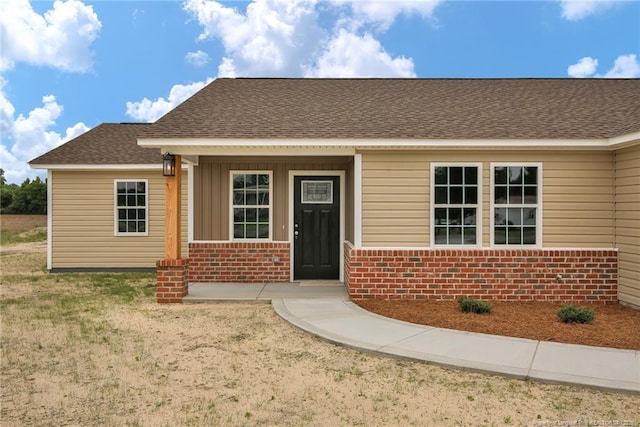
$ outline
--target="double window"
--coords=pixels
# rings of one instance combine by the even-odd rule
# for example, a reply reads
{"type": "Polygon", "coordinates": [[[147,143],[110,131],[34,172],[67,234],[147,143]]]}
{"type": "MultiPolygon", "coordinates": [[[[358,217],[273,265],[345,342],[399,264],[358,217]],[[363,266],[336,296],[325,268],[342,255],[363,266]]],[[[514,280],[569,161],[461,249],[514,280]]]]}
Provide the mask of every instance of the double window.
{"type": "Polygon", "coordinates": [[[272,185],[271,172],[252,172],[231,171],[231,177],[232,235],[234,239],[271,239],[272,185]]]}
{"type": "Polygon", "coordinates": [[[480,189],[481,175],[481,166],[477,164],[458,164],[454,165],[440,164],[433,164],[432,169],[432,203],[433,209],[432,220],[432,240],[435,245],[460,245],[475,246],[479,244],[481,227],[480,220],[481,193],[480,189]]]}
{"type": "MultiPolygon", "coordinates": [[[[462,163],[460,164],[432,164],[431,173],[431,197],[432,213],[431,240],[434,246],[482,246],[482,169],[481,164],[462,163]]],[[[542,164],[494,163],[491,167],[491,246],[539,246],[541,242],[541,184],[542,164]]]]}
{"type": "Polygon", "coordinates": [[[148,180],[116,180],[114,184],[115,190],[115,235],[148,235],[148,180]]]}
{"type": "Polygon", "coordinates": [[[492,227],[492,245],[540,245],[540,223],[541,219],[540,196],[541,165],[493,164],[492,168],[493,172],[492,181],[493,194],[492,199],[493,222],[492,227]]]}

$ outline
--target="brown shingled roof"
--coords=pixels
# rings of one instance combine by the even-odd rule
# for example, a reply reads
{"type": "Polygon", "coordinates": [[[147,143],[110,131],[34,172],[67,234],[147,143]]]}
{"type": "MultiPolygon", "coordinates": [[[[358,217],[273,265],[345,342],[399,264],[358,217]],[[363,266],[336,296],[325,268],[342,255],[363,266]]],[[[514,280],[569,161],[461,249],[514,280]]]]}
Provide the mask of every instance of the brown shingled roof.
{"type": "Polygon", "coordinates": [[[144,138],[297,138],[454,139],[600,139],[640,131],[640,79],[217,79],[143,131],[140,136],[144,138]]]}
{"type": "Polygon", "coordinates": [[[217,79],[205,87],[154,123],[103,124],[31,161],[31,165],[161,164],[160,151],[137,145],[137,138],[188,138],[243,139],[247,138],[374,139],[598,139],[624,135],[640,131],[640,79],[217,79]]]}
{"type": "Polygon", "coordinates": [[[159,150],[155,149],[144,148],[137,145],[137,137],[141,130],[150,125],[145,123],[109,123],[100,125],[29,162],[32,165],[61,165],[65,164],[80,165],[96,165],[145,164],[162,164],[162,156],[159,150]]]}

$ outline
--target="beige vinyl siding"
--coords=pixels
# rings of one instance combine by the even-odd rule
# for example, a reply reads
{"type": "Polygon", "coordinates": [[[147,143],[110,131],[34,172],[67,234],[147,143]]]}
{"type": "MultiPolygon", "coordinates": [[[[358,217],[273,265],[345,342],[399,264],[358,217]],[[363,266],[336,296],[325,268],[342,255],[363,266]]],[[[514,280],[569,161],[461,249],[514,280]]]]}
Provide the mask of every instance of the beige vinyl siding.
{"type": "MultiPolygon", "coordinates": [[[[165,202],[164,193],[166,185],[160,169],[148,171],[53,171],[51,182],[52,188],[52,268],[153,268],[158,260],[164,258],[165,202]],[[115,236],[114,180],[148,180],[148,236],[115,236]]],[[[187,257],[187,176],[185,168],[183,172],[182,199],[182,255],[187,257]]]]}
{"type": "Polygon", "coordinates": [[[391,246],[406,247],[427,246],[429,239],[429,162],[424,153],[363,153],[362,158],[362,240],[363,246],[391,246]]]}
{"type": "MultiPolygon", "coordinates": [[[[333,170],[348,171],[350,167],[351,157],[313,157],[305,158],[283,157],[200,157],[198,166],[194,169],[194,240],[229,240],[229,187],[230,171],[272,171],[273,175],[272,230],[272,241],[288,241],[289,187],[289,171],[294,170],[325,171],[333,170]]],[[[345,192],[349,191],[349,186],[345,184],[345,192]]],[[[346,199],[353,198],[347,192],[346,199]]],[[[353,208],[347,202],[346,208],[353,208]]]]}
{"type": "Polygon", "coordinates": [[[500,152],[488,150],[481,151],[363,152],[363,181],[362,186],[363,200],[362,225],[363,245],[373,247],[422,247],[429,246],[430,209],[429,202],[431,163],[482,163],[482,247],[488,247],[490,243],[490,185],[491,163],[542,163],[543,177],[541,182],[543,193],[543,247],[614,247],[613,192],[614,178],[612,153],[584,151],[550,151],[546,152],[524,151],[500,152]]]}
{"type": "Polygon", "coordinates": [[[616,178],[615,183],[616,205],[616,245],[619,250],[619,269],[618,288],[619,300],[640,307],[640,145],[635,146],[615,152],[615,162],[616,178]]]}

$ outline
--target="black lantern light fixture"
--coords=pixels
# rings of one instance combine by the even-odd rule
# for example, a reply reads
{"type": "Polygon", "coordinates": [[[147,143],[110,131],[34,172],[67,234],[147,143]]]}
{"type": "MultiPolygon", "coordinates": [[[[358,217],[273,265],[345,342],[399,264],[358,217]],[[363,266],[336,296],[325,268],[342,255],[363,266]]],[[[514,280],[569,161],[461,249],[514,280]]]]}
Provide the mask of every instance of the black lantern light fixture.
{"type": "Polygon", "coordinates": [[[166,176],[171,177],[175,176],[176,169],[175,155],[174,155],[170,153],[167,153],[163,155],[163,176],[166,176]]]}

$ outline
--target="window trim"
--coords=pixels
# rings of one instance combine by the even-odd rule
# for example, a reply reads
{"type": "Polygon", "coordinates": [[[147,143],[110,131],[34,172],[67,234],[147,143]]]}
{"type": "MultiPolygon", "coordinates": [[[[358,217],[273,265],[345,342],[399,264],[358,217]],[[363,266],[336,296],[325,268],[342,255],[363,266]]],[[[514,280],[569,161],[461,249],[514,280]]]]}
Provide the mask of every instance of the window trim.
{"type": "MultiPolygon", "coordinates": [[[[444,248],[453,249],[476,248],[482,247],[483,227],[483,173],[483,162],[431,162],[429,181],[430,183],[430,207],[429,211],[430,219],[430,247],[440,249],[444,248]],[[436,244],[435,241],[435,185],[435,169],[438,167],[476,167],[478,171],[478,190],[476,208],[476,244],[436,244]]],[[[475,205],[466,205],[470,207],[475,205]]]]}
{"type": "Polygon", "coordinates": [[[132,179],[134,178],[120,179],[116,178],[114,181],[113,201],[114,209],[113,213],[114,225],[114,236],[119,237],[132,237],[149,236],[149,206],[150,202],[149,197],[149,179],[132,179]],[[127,183],[132,182],[136,183],[141,182],[145,182],[145,232],[120,232],[118,228],[118,221],[119,223],[118,212],[119,207],[118,204],[118,183],[127,183]]]}
{"type": "Polygon", "coordinates": [[[506,248],[504,249],[539,248],[543,248],[542,238],[543,234],[543,220],[543,163],[541,162],[492,162],[490,165],[490,206],[489,210],[490,222],[490,247],[495,249],[506,248]],[[495,225],[495,167],[537,167],[538,171],[537,175],[538,179],[537,186],[537,203],[534,205],[528,205],[536,208],[536,244],[496,244],[494,231],[495,225]]]}
{"type": "Polygon", "coordinates": [[[269,242],[273,241],[273,205],[274,201],[273,186],[273,170],[229,170],[229,241],[246,242],[269,242]],[[233,197],[233,176],[236,174],[269,175],[269,234],[268,238],[236,238],[234,235],[234,216],[233,212],[234,208],[233,197]]]}

